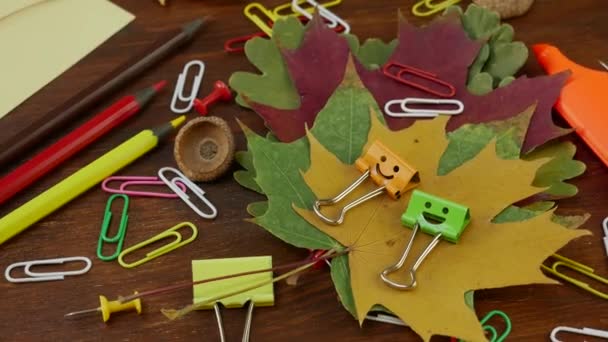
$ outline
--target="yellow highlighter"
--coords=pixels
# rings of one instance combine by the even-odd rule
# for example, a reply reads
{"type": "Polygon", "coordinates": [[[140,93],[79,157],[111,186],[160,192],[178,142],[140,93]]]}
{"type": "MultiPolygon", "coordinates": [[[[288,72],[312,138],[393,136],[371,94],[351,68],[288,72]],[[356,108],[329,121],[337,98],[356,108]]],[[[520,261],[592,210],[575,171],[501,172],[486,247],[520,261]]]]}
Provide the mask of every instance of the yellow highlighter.
{"type": "Polygon", "coordinates": [[[144,130],[60,182],[7,215],[0,220],[0,245],[6,241],[61,207],[100,182],[145,154],[158,145],[160,140],[171,133],[185,121],[185,116],[180,116],[172,121],[154,129],[144,130]]]}

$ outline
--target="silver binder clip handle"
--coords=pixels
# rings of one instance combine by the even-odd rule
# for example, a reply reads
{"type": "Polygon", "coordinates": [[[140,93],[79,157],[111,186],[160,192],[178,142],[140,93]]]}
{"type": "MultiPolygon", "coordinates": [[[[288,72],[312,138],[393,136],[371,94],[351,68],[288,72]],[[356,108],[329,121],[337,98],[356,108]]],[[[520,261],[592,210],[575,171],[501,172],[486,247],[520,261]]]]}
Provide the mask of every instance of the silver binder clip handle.
{"type": "Polygon", "coordinates": [[[212,219],[216,217],[218,213],[216,208],[205,196],[205,192],[177,169],[170,167],[163,167],[158,172],[158,177],[195,212],[200,216],[207,219],[212,219]],[[202,210],[190,200],[190,196],[178,186],[179,182],[186,186],[186,189],[190,190],[196,197],[202,201],[209,210],[208,213],[202,210]],[[176,176],[170,179],[164,174],[168,172],[175,174],[176,176]]]}
{"type": "Polygon", "coordinates": [[[82,256],[78,256],[76,257],[70,257],[40,260],[35,260],[13,263],[7,267],[4,274],[7,281],[14,283],[35,282],[62,280],[67,276],[80,275],[87,273],[93,265],[89,258],[82,256]],[[35,272],[31,270],[32,266],[65,264],[66,262],[80,261],[85,263],[85,266],[79,270],[59,272],[35,272]],[[12,277],[11,274],[12,270],[18,267],[24,267],[24,273],[29,277],[16,278],[12,277]]]}
{"type": "Polygon", "coordinates": [[[177,114],[182,114],[188,112],[192,109],[194,102],[198,95],[205,70],[205,63],[199,60],[192,60],[185,65],[182,71],[178,76],[170,106],[172,111],[177,114]],[[184,96],[185,86],[189,70],[193,66],[199,66],[199,71],[194,77],[189,96],[184,96]],[[186,104],[185,107],[178,107],[178,101],[186,104]]]}
{"type": "Polygon", "coordinates": [[[405,284],[396,282],[390,279],[388,275],[402,268],[407,258],[413,244],[416,234],[419,229],[419,224],[416,223],[408,243],[399,261],[395,264],[386,268],[380,275],[381,280],[392,288],[400,290],[411,290],[415,289],[417,285],[416,272],[424,260],[440,241],[442,234],[437,234],[425,249],[418,257],[413,266],[409,270],[410,282],[405,284]]]}
{"type": "Polygon", "coordinates": [[[371,172],[368,170],[348,187],[342,192],[333,198],[327,199],[321,199],[314,201],[313,210],[320,219],[327,224],[332,225],[339,225],[343,223],[346,212],[351,209],[370,199],[371,199],[383,193],[387,187],[384,186],[380,187],[366,194],[344,206],[340,212],[337,218],[333,219],[326,216],[320,210],[321,206],[331,206],[338,203],[368,178],[371,172]]]}

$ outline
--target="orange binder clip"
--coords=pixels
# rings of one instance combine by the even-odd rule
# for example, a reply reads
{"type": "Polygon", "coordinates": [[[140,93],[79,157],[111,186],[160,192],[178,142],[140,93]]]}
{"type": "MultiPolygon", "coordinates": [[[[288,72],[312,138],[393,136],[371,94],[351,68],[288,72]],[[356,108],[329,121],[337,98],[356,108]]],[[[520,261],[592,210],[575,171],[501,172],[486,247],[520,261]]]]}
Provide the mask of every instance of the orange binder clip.
{"type": "Polygon", "coordinates": [[[356,180],[342,192],[333,198],[327,199],[320,199],[315,202],[313,208],[316,215],[324,222],[331,225],[338,225],[342,223],[346,212],[356,206],[385,192],[393,199],[399,199],[403,193],[417,186],[420,181],[418,171],[402,160],[379,141],[375,141],[362,156],[355,161],[355,167],[364,174],[356,180]],[[337,218],[333,219],[326,216],[321,212],[320,207],[334,205],[341,201],[351,192],[366,180],[369,176],[379,187],[344,206],[337,218]]]}
{"type": "Polygon", "coordinates": [[[608,89],[608,73],[583,67],[575,63],[562,54],[560,50],[553,46],[546,44],[536,44],[532,48],[539,62],[548,74],[552,75],[569,69],[572,73],[562,90],[555,107],[572,127],[600,158],[608,166],[608,121],[606,117],[606,109],[608,105],[606,98],[606,89],[608,89]]]}

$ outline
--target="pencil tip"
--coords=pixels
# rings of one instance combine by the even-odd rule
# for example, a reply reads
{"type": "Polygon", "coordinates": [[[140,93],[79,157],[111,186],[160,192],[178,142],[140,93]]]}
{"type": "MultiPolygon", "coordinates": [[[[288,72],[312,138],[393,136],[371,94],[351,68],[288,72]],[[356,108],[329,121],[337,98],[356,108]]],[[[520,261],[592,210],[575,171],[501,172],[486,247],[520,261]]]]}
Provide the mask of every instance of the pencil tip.
{"type": "Polygon", "coordinates": [[[166,86],[167,82],[166,80],[162,80],[153,85],[152,88],[157,92],[164,88],[166,86]]]}

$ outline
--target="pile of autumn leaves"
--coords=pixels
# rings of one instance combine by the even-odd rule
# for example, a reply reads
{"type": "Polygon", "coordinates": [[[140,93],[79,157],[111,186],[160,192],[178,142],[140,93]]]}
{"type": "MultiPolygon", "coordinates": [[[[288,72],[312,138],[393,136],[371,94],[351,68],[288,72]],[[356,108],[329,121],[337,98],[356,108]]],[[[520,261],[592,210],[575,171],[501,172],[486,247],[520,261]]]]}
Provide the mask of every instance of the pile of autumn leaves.
{"type": "MultiPolygon", "coordinates": [[[[246,55],[262,74],[236,72],[229,83],[238,93],[238,103],[251,108],[264,119],[270,131],[265,138],[243,126],[249,148],[236,156],[245,170],[235,172],[235,179],[243,186],[266,196],[267,200],[247,206],[253,222],[288,243],[301,248],[341,250],[348,246],[350,252],[332,260],[331,275],[343,306],[362,323],[369,309],[391,310],[425,340],[436,334],[457,337],[472,341],[484,340],[483,331],[474,312],[465,300],[474,290],[524,284],[553,282],[542,274],[538,265],[559,248],[586,231],[574,230],[588,218],[555,216],[556,199],[574,196],[578,189],[565,181],[583,173],[585,165],[572,159],[575,152],[574,144],[553,140],[569,132],[552,124],[551,108],[567,75],[513,78],[527,58],[527,50],[521,42],[513,42],[513,28],[500,22],[495,14],[471,5],[464,14],[456,7],[422,29],[400,20],[398,39],[386,44],[374,38],[361,45],[354,35],[336,35],[316,18],[304,28],[295,18],[276,22],[272,39],[255,38],[246,44],[246,55]],[[352,164],[377,139],[420,172],[420,190],[469,206],[473,219],[458,244],[441,243],[420,269],[417,290],[406,292],[392,290],[380,281],[378,274],[398,259],[412,231],[401,226],[399,218],[407,206],[409,194],[396,201],[383,195],[348,213],[343,226],[326,226],[310,211],[316,198],[333,197],[360,175],[352,164]],[[433,72],[457,88],[457,98],[464,103],[465,113],[451,118],[441,117],[430,120],[385,117],[381,109],[388,100],[410,97],[429,97],[417,89],[406,87],[384,76],[380,68],[389,60],[433,72]],[[431,275],[445,272],[452,275],[436,282],[431,275]]],[[[423,235],[416,240],[413,255],[426,245],[431,237],[423,235]]],[[[375,187],[371,182],[362,187],[349,199],[375,187]]]]}

